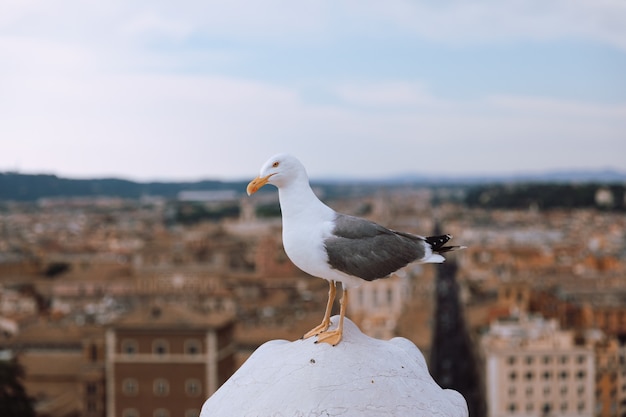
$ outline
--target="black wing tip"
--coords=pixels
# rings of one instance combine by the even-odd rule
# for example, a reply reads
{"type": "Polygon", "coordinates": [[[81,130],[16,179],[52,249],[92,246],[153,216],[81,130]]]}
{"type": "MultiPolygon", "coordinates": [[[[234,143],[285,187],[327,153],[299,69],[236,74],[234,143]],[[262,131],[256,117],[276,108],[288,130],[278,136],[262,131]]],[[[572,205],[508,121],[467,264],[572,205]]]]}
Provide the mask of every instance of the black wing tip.
{"type": "Polygon", "coordinates": [[[426,242],[431,246],[434,251],[436,251],[443,247],[452,237],[452,235],[448,234],[443,235],[431,236],[425,238],[426,242]]]}
{"type": "Polygon", "coordinates": [[[444,246],[453,236],[449,234],[441,235],[426,237],[425,239],[435,253],[443,253],[467,248],[464,246],[444,246]]]}

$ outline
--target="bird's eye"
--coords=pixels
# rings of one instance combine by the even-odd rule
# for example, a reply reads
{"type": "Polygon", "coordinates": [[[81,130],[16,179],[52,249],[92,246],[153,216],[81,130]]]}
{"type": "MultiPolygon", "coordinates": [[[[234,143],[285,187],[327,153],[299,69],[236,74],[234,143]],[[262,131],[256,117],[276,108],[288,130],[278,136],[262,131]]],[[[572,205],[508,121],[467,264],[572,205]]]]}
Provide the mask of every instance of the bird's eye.
{"type": "Polygon", "coordinates": [[[279,166],[279,162],[277,161],[273,163],[272,166],[273,167],[275,168],[279,166]]]}

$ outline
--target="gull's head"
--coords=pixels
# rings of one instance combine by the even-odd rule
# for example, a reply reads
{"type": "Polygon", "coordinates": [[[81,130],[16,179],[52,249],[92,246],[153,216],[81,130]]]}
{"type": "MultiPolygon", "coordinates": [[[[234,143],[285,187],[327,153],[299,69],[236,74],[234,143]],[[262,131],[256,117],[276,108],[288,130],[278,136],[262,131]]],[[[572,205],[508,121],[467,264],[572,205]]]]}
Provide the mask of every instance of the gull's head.
{"type": "Polygon", "coordinates": [[[250,195],[256,192],[266,184],[271,184],[279,188],[283,187],[300,178],[308,179],[305,168],[298,159],[288,154],[283,153],[275,155],[266,161],[262,167],[258,176],[249,183],[247,187],[247,193],[250,195]]]}

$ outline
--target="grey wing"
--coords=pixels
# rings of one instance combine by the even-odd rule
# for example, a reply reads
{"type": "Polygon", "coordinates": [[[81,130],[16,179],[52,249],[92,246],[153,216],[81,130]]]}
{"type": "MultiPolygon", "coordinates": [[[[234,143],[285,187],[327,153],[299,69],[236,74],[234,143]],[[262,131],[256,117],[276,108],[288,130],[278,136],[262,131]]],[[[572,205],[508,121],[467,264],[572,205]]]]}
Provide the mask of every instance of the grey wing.
{"type": "Polygon", "coordinates": [[[369,281],[385,277],[411,262],[421,259],[425,256],[426,244],[424,238],[414,235],[392,231],[368,220],[342,214],[338,214],[335,220],[335,227],[331,236],[325,240],[325,245],[328,255],[328,262],[332,268],[369,281]]]}

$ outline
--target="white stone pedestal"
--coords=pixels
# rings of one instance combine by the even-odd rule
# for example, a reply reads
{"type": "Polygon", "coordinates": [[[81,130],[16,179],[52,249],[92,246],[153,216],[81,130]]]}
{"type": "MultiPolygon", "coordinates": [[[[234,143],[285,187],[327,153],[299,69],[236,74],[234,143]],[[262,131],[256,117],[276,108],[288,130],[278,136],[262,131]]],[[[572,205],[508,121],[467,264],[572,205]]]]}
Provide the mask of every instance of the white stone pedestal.
{"type": "MultiPolygon", "coordinates": [[[[429,416],[468,417],[468,409],[464,399],[457,391],[441,389],[430,376],[423,355],[413,343],[404,338],[395,338],[388,341],[377,340],[363,334],[350,320],[345,319],[343,340],[335,347],[324,343],[315,345],[316,338],[291,342],[280,340],[264,343],[219,390],[205,402],[200,417],[314,417],[318,416],[367,417],[373,416],[424,417],[429,416]]],[[[337,324],[338,315],[331,320],[337,324]]]]}

